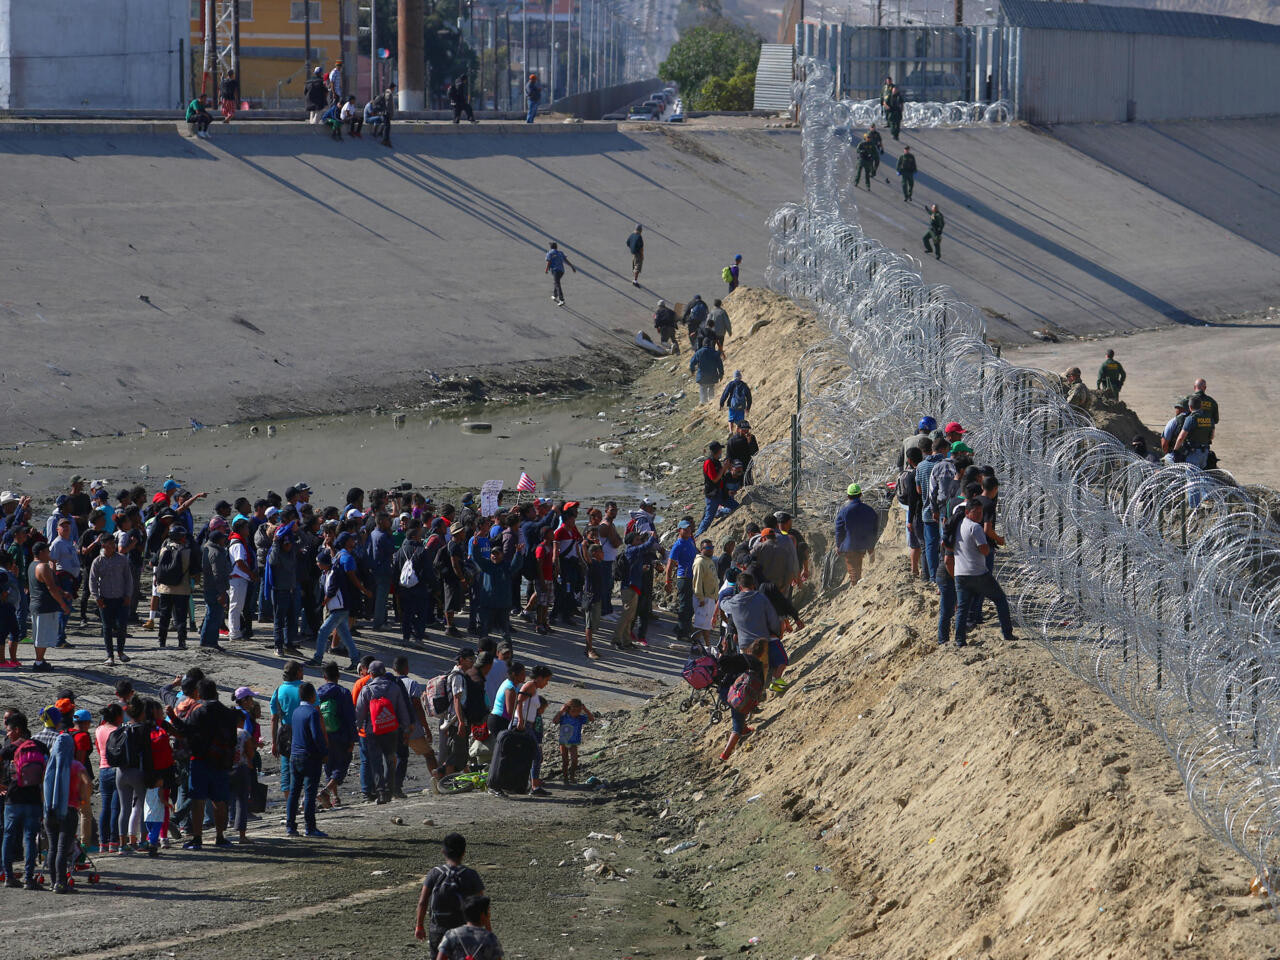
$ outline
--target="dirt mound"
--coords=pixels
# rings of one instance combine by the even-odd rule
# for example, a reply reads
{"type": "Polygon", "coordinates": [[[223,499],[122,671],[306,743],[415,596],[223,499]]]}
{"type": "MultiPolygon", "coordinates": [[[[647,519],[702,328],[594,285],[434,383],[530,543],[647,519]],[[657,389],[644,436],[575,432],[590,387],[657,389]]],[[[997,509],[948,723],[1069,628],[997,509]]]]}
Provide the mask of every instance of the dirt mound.
{"type": "MultiPolygon", "coordinates": [[[[696,846],[662,858],[707,917],[724,917],[709,933],[727,953],[746,948],[759,957],[909,958],[1211,958],[1277,955],[1280,937],[1265,900],[1249,895],[1251,869],[1206,835],[1187,803],[1177,770],[1160,742],[1028,641],[1006,645],[991,626],[979,630],[975,648],[936,647],[937,591],[910,580],[896,515],[862,583],[811,603],[804,612],[809,626],[787,637],[793,686],[765,702],[753,735],[726,768],[717,759],[728,723],[710,727],[705,701],[686,714],[676,704],[687,690],[655,700],[610,732],[617,747],[608,760],[643,790],[667,844],[691,839],[696,846]]],[[[765,292],[740,290],[730,303],[736,330],[768,315],[772,322],[729,344],[729,369],[740,366],[757,392],[751,419],[762,444],[787,436],[797,359],[821,333],[800,311],[765,292]]],[[[720,420],[685,397],[667,404],[668,428],[648,441],[655,449],[691,451],[720,420]]],[[[1124,405],[1105,403],[1098,411],[1126,443],[1133,420],[1124,405]]],[[[736,531],[762,511],[751,505],[721,524],[736,531]]],[[[645,390],[681,374],[661,360],[645,390]]],[[[699,497],[680,473],[675,475],[688,503],[699,497]]],[[[819,526],[802,514],[800,528],[819,526]]]]}

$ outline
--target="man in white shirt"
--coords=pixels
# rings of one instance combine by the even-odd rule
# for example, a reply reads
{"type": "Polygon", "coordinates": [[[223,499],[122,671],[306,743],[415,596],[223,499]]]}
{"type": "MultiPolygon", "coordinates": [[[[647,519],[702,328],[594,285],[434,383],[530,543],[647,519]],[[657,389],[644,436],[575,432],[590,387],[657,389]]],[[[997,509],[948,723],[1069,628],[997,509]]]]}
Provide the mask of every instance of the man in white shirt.
{"type": "Polygon", "coordinates": [[[986,568],[986,557],[991,548],[983,529],[982,521],[983,505],[977,498],[969,498],[964,505],[965,516],[956,534],[954,557],[947,557],[947,565],[955,580],[957,596],[955,629],[956,645],[960,647],[966,646],[965,636],[968,628],[967,612],[978,595],[990,599],[996,608],[1002,635],[1007,642],[1015,640],[1007,597],[993,575],[986,568]]]}
{"type": "Polygon", "coordinates": [[[228,622],[229,640],[244,640],[242,621],[254,574],[252,559],[246,540],[249,535],[251,523],[246,517],[240,517],[235,520],[229,546],[229,553],[232,566],[230,578],[228,622]]]}

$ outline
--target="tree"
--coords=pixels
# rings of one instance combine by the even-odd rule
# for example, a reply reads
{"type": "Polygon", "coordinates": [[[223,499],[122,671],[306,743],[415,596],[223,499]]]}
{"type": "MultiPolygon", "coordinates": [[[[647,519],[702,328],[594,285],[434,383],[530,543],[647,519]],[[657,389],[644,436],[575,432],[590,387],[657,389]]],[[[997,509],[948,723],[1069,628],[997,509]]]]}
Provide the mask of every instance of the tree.
{"type": "Polygon", "coordinates": [[[740,71],[728,80],[713,76],[707,80],[692,100],[691,109],[717,111],[748,111],[753,108],[754,102],[755,70],[740,71]]]}
{"type": "Polygon", "coordinates": [[[700,102],[705,83],[714,78],[727,82],[736,77],[753,74],[758,62],[761,38],[753,32],[724,21],[696,27],[686,33],[672,46],[667,58],[659,67],[659,78],[677,84],[690,109],[731,109],[720,107],[704,107],[700,102]]]}

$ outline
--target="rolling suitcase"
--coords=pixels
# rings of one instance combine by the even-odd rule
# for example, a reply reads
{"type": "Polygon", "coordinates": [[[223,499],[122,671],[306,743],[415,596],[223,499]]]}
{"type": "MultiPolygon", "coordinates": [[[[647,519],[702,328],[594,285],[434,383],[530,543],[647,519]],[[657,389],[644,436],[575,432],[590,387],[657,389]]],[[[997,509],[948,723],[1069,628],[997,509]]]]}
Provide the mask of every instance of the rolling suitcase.
{"type": "Polygon", "coordinates": [[[489,773],[488,787],[515,794],[526,794],[529,789],[531,771],[536,752],[535,740],[530,733],[509,728],[499,733],[494,741],[489,773]]]}

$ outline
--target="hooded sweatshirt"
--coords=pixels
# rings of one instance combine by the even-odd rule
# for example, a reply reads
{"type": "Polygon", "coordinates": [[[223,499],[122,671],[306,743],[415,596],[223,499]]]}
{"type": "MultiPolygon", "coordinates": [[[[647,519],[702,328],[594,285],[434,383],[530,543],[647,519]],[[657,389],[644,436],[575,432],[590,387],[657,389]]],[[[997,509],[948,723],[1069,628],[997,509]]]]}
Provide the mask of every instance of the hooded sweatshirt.
{"type": "Polygon", "coordinates": [[[408,731],[412,725],[413,719],[403,686],[393,678],[387,675],[383,666],[381,674],[373,675],[361,690],[355,705],[357,726],[367,735],[371,733],[370,704],[372,700],[383,697],[389,698],[394,707],[400,731],[408,731]]]}

